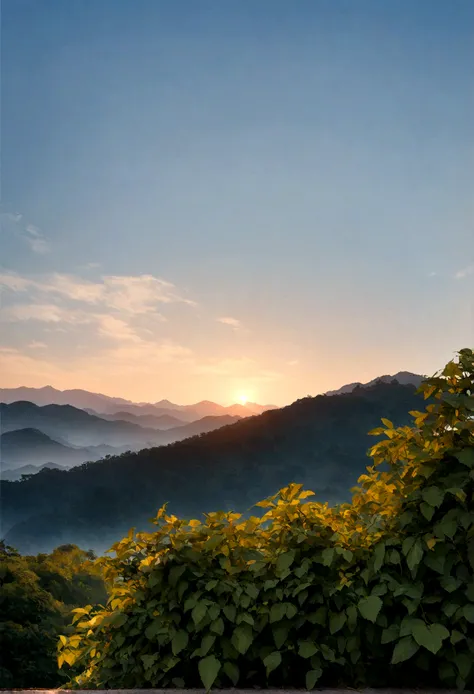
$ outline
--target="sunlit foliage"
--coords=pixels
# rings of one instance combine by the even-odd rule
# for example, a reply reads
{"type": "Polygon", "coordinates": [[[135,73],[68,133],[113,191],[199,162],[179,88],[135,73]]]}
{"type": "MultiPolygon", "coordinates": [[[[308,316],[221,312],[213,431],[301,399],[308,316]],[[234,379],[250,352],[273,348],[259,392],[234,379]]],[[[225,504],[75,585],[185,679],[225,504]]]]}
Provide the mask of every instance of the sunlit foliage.
{"type": "Polygon", "coordinates": [[[371,466],[360,479],[351,503],[332,508],[310,500],[312,493],[292,484],[260,504],[267,513],[243,520],[239,513],[207,513],[203,520],[182,520],[161,509],[155,518],[155,533],[131,533],[114,547],[115,557],[100,560],[111,594],[106,608],[86,607],[75,610],[75,633],[60,639],[59,662],[81,670],[72,685],[85,688],[183,687],[280,686],[313,688],[322,685],[417,686],[421,685],[472,686],[474,682],[474,353],[466,349],[439,374],[420,387],[430,403],[424,412],[412,412],[413,425],[397,428],[388,420],[373,434],[386,436],[370,450],[371,466]]]}
{"type": "Polygon", "coordinates": [[[56,647],[59,634],[70,633],[71,611],[74,607],[92,602],[105,604],[107,597],[99,567],[94,563],[92,554],[81,550],[73,545],[63,545],[49,555],[21,556],[13,549],[1,542],[0,550],[0,688],[55,687],[67,680],[68,675],[58,670],[56,647]]]}

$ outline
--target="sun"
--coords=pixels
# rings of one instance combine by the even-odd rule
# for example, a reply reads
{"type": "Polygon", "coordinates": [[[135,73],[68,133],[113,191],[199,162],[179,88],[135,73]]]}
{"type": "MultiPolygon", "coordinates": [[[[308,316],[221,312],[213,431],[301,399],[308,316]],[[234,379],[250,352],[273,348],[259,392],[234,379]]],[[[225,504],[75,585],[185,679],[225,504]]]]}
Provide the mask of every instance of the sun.
{"type": "Polygon", "coordinates": [[[245,394],[243,393],[238,396],[239,403],[242,405],[246,405],[249,400],[248,396],[245,394]]]}

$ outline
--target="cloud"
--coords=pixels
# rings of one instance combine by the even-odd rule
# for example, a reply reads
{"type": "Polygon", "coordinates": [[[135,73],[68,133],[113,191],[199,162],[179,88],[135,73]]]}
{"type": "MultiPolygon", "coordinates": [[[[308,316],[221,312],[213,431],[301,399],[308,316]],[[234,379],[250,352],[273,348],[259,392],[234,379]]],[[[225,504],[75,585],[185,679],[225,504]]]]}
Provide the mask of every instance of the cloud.
{"type": "Polygon", "coordinates": [[[295,359],[293,360],[288,361],[288,365],[292,367],[298,366],[299,362],[297,359],[295,359]]]}
{"type": "Polygon", "coordinates": [[[1,320],[10,322],[19,321],[35,321],[47,323],[74,325],[94,325],[99,336],[118,341],[141,343],[142,339],[127,322],[113,315],[91,313],[81,310],[72,310],[52,304],[20,304],[5,308],[1,315],[1,320]]]}
{"type": "Polygon", "coordinates": [[[37,294],[54,295],[77,302],[95,305],[99,305],[122,312],[133,313],[154,313],[159,304],[182,303],[195,306],[195,302],[180,295],[175,286],[171,283],[151,275],[131,276],[121,276],[107,275],[94,282],[72,275],[53,273],[38,279],[22,277],[15,273],[9,272],[0,274],[0,285],[15,292],[22,292],[33,291],[37,294]]]}
{"type": "Polygon", "coordinates": [[[31,250],[37,254],[47,254],[50,250],[49,244],[42,231],[36,226],[29,223],[25,225],[23,215],[20,213],[5,212],[0,215],[3,230],[10,228],[12,233],[28,243],[31,250]]]}
{"type": "Polygon", "coordinates": [[[23,237],[29,245],[32,251],[38,254],[47,254],[50,250],[49,245],[47,241],[42,233],[38,228],[30,224],[25,227],[25,233],[23,237]]]}
{"type": "Polygon", "coordinates": [[[242,327],[241,321],[235,318],[229,317],[222,317],[217,319],[217,321],[223,324],[231,327],[235,329],[238,329],[242,327]]]}
{"type": "Polygon", "coordinates": [[[0,318],[3,321],[13,322],[18,321],[36,321],[50,323],[65,323],[74,324],[87,322],[91,319],[87,314],[74,312],[53,304],[17,304],[3,309],[0,318]]]}
{"type": "Polygon", "coordinates": [[[42,342],[34,340],[28,344],[28,348],[31,349],[37,350],[38,349],[42,350],[43,349],[48,349],[47,345],[43,342],[42,342]]]}
{"type": "Polygon", "coordinates": [[[456,273],[455,278],[458,279],[463,279],[468,276],[472,274],[474,274],[474,263],[473,263],[468,266],[467,266],[456,273]]]}

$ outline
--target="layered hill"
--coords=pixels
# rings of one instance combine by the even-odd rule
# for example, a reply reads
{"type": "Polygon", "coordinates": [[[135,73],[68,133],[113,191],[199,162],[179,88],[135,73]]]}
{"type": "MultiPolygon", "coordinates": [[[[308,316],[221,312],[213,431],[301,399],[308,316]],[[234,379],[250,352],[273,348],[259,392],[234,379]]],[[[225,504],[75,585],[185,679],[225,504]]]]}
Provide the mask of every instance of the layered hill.
{"type": "Polygon", "coordinates": [[[69,405],[49,405],[39,406],[33,403],[20,401],[8,404],[0,403],[0,413],[3,433],[28,428],[35,428],[54,439],[59,437],[76,446],[91,446],[104,444],[121,447],[131,444],[137,445],[142,447],[159,444],[159,432],[151,428],[145,428],[129,422],[115,421],[107,421],[97,416],[91,415],[83,410],[69,405]]]}
{"type": "Polygon", "coordinates": [[[87,447],[71,447],[53,439],[38,429],[30,428],[25,428],[4,433],[0,437],[0,443],[2,476],[5,480],[7,470],[14,470],[27,466],[33,469],[24,472],[24,474],[33,474],[46,464],[53,463],[61,468],[80,464],[84,462],[96,460],[106,455],[117,453],[116,449],[107,446],[87,447]]]}
{"type": "Polygon", "coordinates": [[[191,422],[209,416],[224,416],[228,415],[246,417],[258,414],[269,409],[276,409],[273,405],[262,406],[255,403],[248,403],[244,405],[237,404],[226,407],[210,401],[201,401],[193,405],[179,405],[166,400],[155,403],[137,403],[121,398],[112,397],[79,389],[61,391],[50,386],[39,388],[22,387],[15,388],[0,388],[0,401],[8,404],[19,401],[27,401],[41,406],[50,405],[68,405],[88,411],[99,416],[105,415],[114,415],[119,412],[140,416],[144,415],[156,417],[173,417],[178,419],[182,422],[191,422]]]}
{"type": "Polygon", "coordinates": [[[37,474],[45,469],[65,469],[65,466],[60,465],[53,463],[47,463],[42,465],[24,465],[18,468],[13,469],[9,468],[1,470],[1,479],[5,480],[14,481],[20,480],[23,475],[37,474]]]}
{"type": "Polygon", "coordinates": [[[206,511],[231,508],[244,511],[257,501],[293,481],[315,491],[318,499],[334,503],[348,498],[350,489],[367,465],[366,451],[375,441],[366,433],[379,424],[382,416],[392,420],[396,426],[410,422],[409,411],[424,406],[414,386],[380,382],[337,397],[323,396],[302,399],[287,407],[243,420],[215,431],[164,447],[150,449],[75,468],[69,471],[46,470],[24,482],[2,482],[3,519],[7,542],[25,551],[44,551],[64,542],[73,542],[102,551],[134,526],[143,529],[149,527],[147,522],[167,500],[173,513],[192,517],[206,511]]]}

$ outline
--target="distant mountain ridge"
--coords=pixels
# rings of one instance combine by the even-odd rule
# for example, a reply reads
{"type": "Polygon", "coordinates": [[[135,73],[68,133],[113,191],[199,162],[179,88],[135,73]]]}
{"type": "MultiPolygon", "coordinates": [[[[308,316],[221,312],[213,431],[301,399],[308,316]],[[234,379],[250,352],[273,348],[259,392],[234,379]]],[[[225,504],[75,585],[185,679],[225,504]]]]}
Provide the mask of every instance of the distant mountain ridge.
{"type": "Polygon", "coordinates": [[[236,415],[243,417],[259,414],[270,409],[278,409],[273,405],[259,405],[255,403],[239,404],[225,406],[209,401],[202,401],[192,405],[177,405],[167,400],[163,400],[157,403],[135,403],[129,400],[108,396],[79,389],[66,390],[62,391],[49,386],[39,388],[21,387],[15,388],[0,388],[0,402],[8,404],[19,401],[28,401],[40,406],[51,405],[70,405],[83,410],[94,410],[99,416],[105,414],[112,415],[121,410],[134,415],[170,416],[175,417],[184,422],[191,422],[207,416],[236,415]]]}
{"type": "Polygon", "coordinates": [[[0,416],[2,425],[1,450],[2,468],[16,467],[29,464],[35,465],[48,462],[53,462],[63,465],[75,465],[88,461],[94,461],[108,455],[119,455],[126,451],[135,451],[149,447],[167,445],[176,441],[199,435],[236,422],[241,417],[228,415],[205,417],[190,423],[184,423],[177,420],[179,426],[162,430],[146,428],[134,423],[120,420],[106,420],[69,405],[49,405],[39,406],[29,402],[16,402],[8,404],[0,403],[0,416]]]}
{"type": "Polygon", "coordinates": [[[74,448],[63,445],[41,431],[33,428],[26,428],[3,433],[0,437],[2,476],[5,470],[13,470],[27,466],[42,466],[52,464],[62,467],[66,467],[97,459],[111,452],[118,452],[103,446],[96,449],[82,448],[74,448]]]}
{"type": "Polygon", "coordinates": [[[421,375],[405,371],[401,371],[392,376],[388,375],[380,376],[365,384],[358,382],[345,385],[338,389],[326,392],[325,395],[339,395],[353,392],[357,388],[367,388],[379,383],[390,383],[395,381],[401,385],[412,385],[418,388],[426,377],[421,375]]]}

